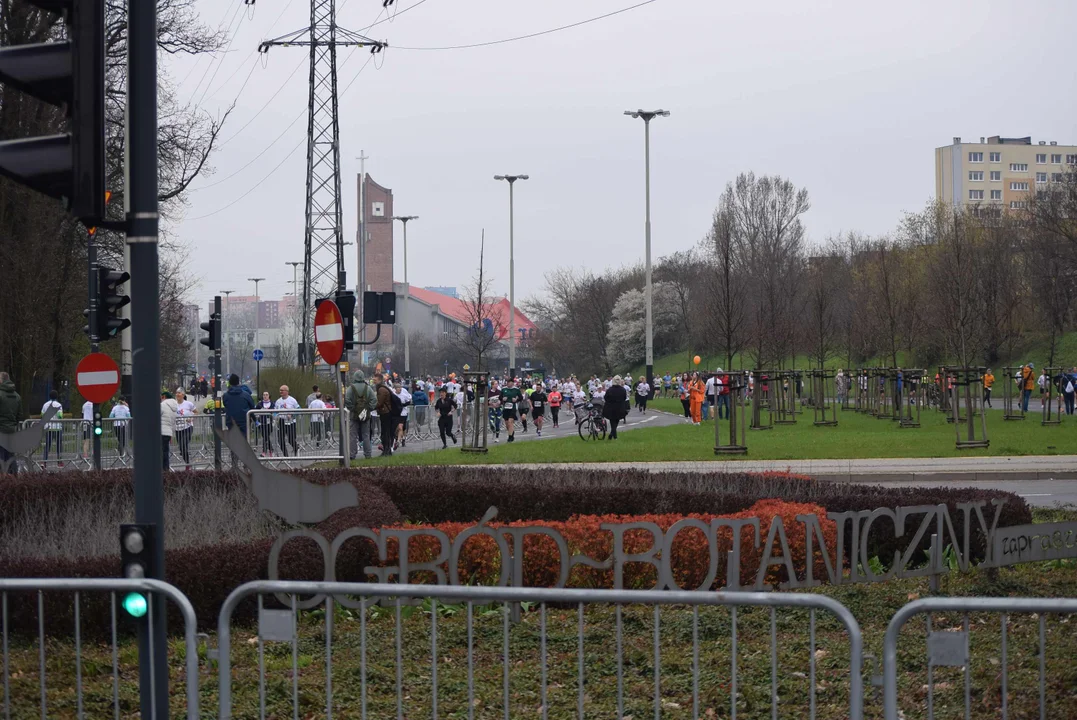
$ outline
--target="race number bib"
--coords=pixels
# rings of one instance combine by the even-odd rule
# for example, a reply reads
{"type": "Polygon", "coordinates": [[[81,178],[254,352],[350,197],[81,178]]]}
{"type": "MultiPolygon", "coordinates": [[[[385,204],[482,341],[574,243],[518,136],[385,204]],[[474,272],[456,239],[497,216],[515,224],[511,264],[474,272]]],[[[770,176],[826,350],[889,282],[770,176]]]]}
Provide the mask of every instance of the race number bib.
{"type": "Polygon", "coordinates": [[[511,410],[515,409],[515,403],[507,401],[506,400],[503,407],[507,410],[511,410]]]}
{"type": "Polygon", "coordinates": [[[533,401],[532,403],[534,408],[540,408],[544,405],[542,401],[533,401]]]}

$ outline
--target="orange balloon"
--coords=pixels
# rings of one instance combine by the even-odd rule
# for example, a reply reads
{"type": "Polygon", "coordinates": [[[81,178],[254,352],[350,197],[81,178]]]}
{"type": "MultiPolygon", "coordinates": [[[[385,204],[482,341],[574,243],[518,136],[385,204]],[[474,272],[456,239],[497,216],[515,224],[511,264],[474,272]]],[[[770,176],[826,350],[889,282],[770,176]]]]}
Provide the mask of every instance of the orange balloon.
{"type": "Polygon", "coordinates": [[[699,355],[695,355],[697,356],[694,356],[693,361],[695,365],[699,365],[701,362],[701,358],[699,355]]]}

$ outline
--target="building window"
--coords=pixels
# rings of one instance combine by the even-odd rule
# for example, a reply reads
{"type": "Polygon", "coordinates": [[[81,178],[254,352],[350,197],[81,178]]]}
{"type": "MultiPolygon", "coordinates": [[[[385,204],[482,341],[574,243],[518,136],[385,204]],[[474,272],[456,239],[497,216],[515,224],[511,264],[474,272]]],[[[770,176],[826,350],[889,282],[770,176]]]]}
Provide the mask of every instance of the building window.
{"type": "Polygon", "coordinates": [[[1046,164],[1047,160],[1047,154],[1036,154],[1036,164],[1046,164]]]}
{"type": "Polygon", "coordinates": [[[1051,182],[1063,182],[1063,173],[1052,173],[1051,178],[1051,182]]]}
{"type": "Polygon", "coordinates": [[[1028,204],[1024,201],[1017,201],[1015,200],[1010,202],[1010,209],[1024,209],[1028,204]]]}
{"type": "Polygon", "coordinates": [[[1010,172],[1028,172],[1028,164],[1024,163],[1010,163],[1010,172]]]}
{"type": "Polygon", "coordinates": [[[1022,182],[1010,182],[1010,191],[1029,191],[1029,183],[1026,181],[1022,182]]]}
{"type": "Polygon", "coordinates": [[[1001,152],[990,152],[990,163],[1001,163],[1001,152]]]}
{"type": "Polygon", "coordinates": [[[991,200],[1002,200],[1002,190],[990,190],[990,196],[991,200]]]}
{"type": "Polygon", "coordinates": [[[984,197],[984,190],[969,190],[969,200],[982,200],[984,197]]]}
{"type": "Polygon", "coordinates": [[[1051,154],[1051,164],[1062,164],[1062,154],[1051,154]]]}
{"type": "Polygon", "coordinates": [[[983,163],[983,152],[969,152],[969,162],[974,163],[983,163]]]}
{"type": "Polygon", "coordinates": [[[983,171],[969,171],[969,180],[982,182],[984,178],[984,174],[983,171]]]}
{"type": "Polygon", "coordinates": [[[1073,165],[1077,164],[1077,154],[1067,154],[1066,157],[1066,164],[1073,165]]]}
{"type": "Polygon", "coordinates": [[[1036,183],[1046,183],[1048,175],[1046,172],[1036,172],[1036,183]]]}
{"type": "Polygon", "coordinates": [[[1001,181],[1001,171],[990,171],[990,180],[995,182],[1001,181]]]}

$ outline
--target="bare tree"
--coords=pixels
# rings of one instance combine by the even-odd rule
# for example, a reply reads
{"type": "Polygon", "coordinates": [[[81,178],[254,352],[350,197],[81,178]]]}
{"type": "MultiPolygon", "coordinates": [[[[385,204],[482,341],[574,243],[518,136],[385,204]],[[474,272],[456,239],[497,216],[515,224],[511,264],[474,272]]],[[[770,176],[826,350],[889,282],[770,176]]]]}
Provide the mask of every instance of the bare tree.
{"type": "MultiPolygon", "coordinates": [[[[466,327],[457,329],[453,336],[453,343],[468,359],[476,371],[489,370],[489,358],[499,346],[507,326],[503,319],[494,307],[494,296],[492,290],[492,278],[484,271],[484,232],[483,230],[477,276],[463,290],[462,297],[466,327]]],[[[514,338],[508,338],[508,342],[513,342],[514,338]]]]}
{"type": "Polygon", "coordinates": [[[840,252],[835,241],[830,241],[828,252],[809,258],[806,283],[808,320],[806,324],[811,356],[819,368],[823,368],[828,360],[836,354],[841,328],[842,295],[841,290],[846,269],[845,258],[840,252]]]}
{"type": "Polygon", "coordinates": [[[661,281],[665,286],[671,308],[663,308],[667,315],[673,310],[673,317],[667,317],[666,321],[675,324],[679,337],[674,336],[670,339],[674,345],[684,349],[688,358],[685,367],[690,367],[694,348],[700,344],[700,338],[696,338],[695,306],[700,300],[698,282],[700,278],[701,259],[692,251],[681,251],[660,259],[654,274],[655,285],[661,281]]]}
{"type": "Polygon", "coordinates": [[[743,257],[734,239],[730,214],[720,208],[714,211],[711,228],[704,242],[708,258],[706,279],[709,300],[707,304],[706,327],[720,351],[726,355],[726,368],[733,368],[733,358],[740,353],[745,344],[747,323],[745,290],[746,272],[742,265],[743,257]]]}

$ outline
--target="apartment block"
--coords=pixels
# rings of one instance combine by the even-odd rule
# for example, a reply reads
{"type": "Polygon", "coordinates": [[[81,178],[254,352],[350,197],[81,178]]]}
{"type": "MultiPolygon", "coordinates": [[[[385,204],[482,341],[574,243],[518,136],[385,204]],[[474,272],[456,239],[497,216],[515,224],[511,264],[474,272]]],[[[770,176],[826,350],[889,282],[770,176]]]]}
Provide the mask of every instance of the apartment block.
{"type": "Polygon", "coordinates": [[[981,139],[977,142],[964,142],[956,136],[952,144],[935,149],[936,197],[956,207],[975,206],[993,206],[1002,209],[1021,209],[1027,205],[1029,194],[1054,182],[1061,182],[1067,174],[1074,173],[1077,165],[1077,145],[1059,145],[1056,141],[1040,141],[1034,144],[1031,137],[1015,138],[994,136],[981,139]]]}

